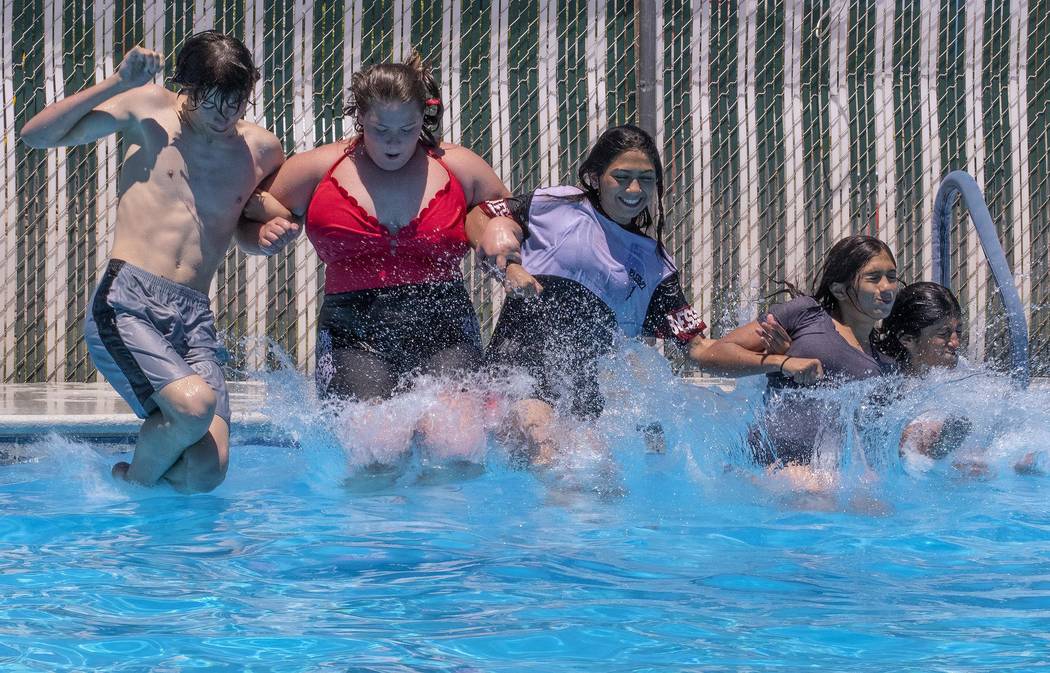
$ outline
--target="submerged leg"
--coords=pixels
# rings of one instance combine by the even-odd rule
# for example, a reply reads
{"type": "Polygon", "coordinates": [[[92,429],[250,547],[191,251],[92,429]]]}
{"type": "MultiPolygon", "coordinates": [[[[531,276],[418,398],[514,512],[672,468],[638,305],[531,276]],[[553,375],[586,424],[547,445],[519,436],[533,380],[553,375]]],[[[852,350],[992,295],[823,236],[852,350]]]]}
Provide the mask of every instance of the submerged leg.
{"type": "Polygon", "coordinates": [[[385,360],[375,354],[359,349],[341,348],[332,350],[332,375],[327,387],[320,391],[322,397],[347,400],[345,410],[340,415],[336,431],[353,467],[363,469],[363,473],[373,472],[386,475],[394,467],[398,471],[409,449],[415,421],[398,417],[397,410],[385,401],[391,397],[397,384],[397,376],[385,360]]]}
{"type": "Polygon", "coordinates": [[[552,466],[558,455],[558,446],[554,427],[555,421],[554,409],[550,404],[538,399],[527,399],[512,404],[507,424],[501,438],[510,443],[513,454],[533,466],[546,467],[552,466]]]}
{"type": "Polygon", "coordinates": [[[177,462],[161,478],[178,491],[184,493],[200,493],[212,491],[223,482],[227,473],[229,458],[229,427],[224,419],[214,417],[208,432],[199,440],[187,448],[177,462]]]}
{"type": "MultiPolygon", "coordinates": [[[[464,389],[452,382],[448,389],[437,392],[436,400],[420,419],[417,426],[424,449],[436,458],[478,462],[483,458],[487,437],[483,397],[478,393],[464,389]]],[[[477,370],[478,356],[475,347],[465,344],[460,344],[440,351],[428,360],[423,369],[424,373],[442,377],[452,377],[477,370]]]]}

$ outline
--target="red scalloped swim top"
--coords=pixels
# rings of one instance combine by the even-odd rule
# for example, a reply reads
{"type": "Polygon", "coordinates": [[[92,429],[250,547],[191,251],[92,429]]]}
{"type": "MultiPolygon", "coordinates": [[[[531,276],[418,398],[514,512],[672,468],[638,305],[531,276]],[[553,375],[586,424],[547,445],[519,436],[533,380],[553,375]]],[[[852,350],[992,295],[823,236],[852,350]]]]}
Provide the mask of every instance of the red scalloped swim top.
{"type": "Polygon", "coordinates": [[[452,281],[461,279],[460,263],[469,249],[465,228],[466,200],[461,184],[443,161],[428,151],[428,156],[436,160],[448,173],[448,182],[410,222],[393,234],[376,217],[369,214],[333,177],[333,172],[354,148],[350,145],[331,167],[317,186],[307,210],[306,232],[321,260],[326,263],[325,290],[327,294],[412,284],[452,281]]]}

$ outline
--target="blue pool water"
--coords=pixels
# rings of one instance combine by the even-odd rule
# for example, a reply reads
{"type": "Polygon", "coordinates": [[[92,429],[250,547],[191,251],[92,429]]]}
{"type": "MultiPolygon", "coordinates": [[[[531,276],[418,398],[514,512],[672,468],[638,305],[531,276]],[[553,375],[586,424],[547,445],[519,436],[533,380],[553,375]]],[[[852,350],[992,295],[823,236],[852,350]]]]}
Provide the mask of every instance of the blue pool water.
{"type": "MultiPolygon", "coordinates": [[[[876,423],[887,437],[922,406],[965,408],[976,421],[986,473],[974,479],[947,465],[901,465],[891,438],[877,471],[865,473],[847,456],[825,494],[800,493],[739,459],[747,415],[736,410],[756,389],[730,394],[630,379],[619,398],[613,390],[604,430],[613,438],[614,474],[581,459],[546,476],[514,469],[494,445],[480,474],[416,462],[390,483],[347,485],[345,452],[303,415],[285,420],[299,446],[235,446],[229,480],[213,494],[191,497],[115,484],[107,475],[113,457],[107,450],[49,436],[20,449],[27,461],[0,467],[0,670],[438,671],[1010,671],[1045,670],[1050,654],[1050,477],[1016,475],[1011,467],[1019,456],[1049,444],[1050,392],[1015,393],[1002,381],[979,377],[911,391],[876,423]],[[665,455],[647,455],[633,425],[655,414],[665,423],[669,448],[665,455]]],[[[288,400],[307,385],[292,378],[275,387],[275,405],[286,410],[311,408],[288,400]]]]}

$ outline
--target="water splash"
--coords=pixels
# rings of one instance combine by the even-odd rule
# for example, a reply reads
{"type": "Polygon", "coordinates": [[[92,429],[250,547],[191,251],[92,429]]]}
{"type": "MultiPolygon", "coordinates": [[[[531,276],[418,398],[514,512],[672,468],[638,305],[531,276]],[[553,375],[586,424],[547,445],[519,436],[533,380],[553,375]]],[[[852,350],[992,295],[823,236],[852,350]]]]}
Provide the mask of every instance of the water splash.
{"type": "Polygon", "coordinates": [[[127,448],[84,441],[61,436],[55,433],[49,433],[29,442],[5,447],[5,452],[11,463],[0,472],[0,484],[7,486],[20,483],[24,485],[34,483],[38,486],[46,486],[46,490],[62,493],[67,500],[95,505],[123,501],[141,496],[143,489],[115,482],[110,475],[110,469],[115,459],[115,452],[127,448]]]}
{"type": "Polygon", "coordinates": [[[1037,386],[1019,391],[1007,376],[985,367],[940,371],[923,380],[889,377],[853,382],[831,389],[802,390],[801,397],[823,404],[832,411],[822,426],[812,428],[816,443],[814,466],[803,470],[768,470],[755,466],[746,436],[762,408],[765,377],[741,378],[733,391],[694,386],[671,375],[661,357],[652,348],[628,343],[604,364],[602,386],[609,403],[600,425],[625,473],[645,476],[627,480],[632,491],[654,495],[645,480],[653,478],[653,465],[660,464],[662,489],[668,487],[666,475],[674,474],[676,494],[690,489],[706,498],[725,499],[727,492],[753,489],[747,498],[769,498],[807,509],[813,496],[824,500],[816,507],[882,513],[905,491],[927,489],[922,480],[1010,480],[1027,466],[1029,474],[1045,473],[1050,447],[1050,388],[1037,386]],[[961,446],[943,459],[933,460],[901,452],[901,436],[911,423],[932,414],[965,419],[969,430],[961,446]],[[653,422],[663,428],[668,453],[658,458],[646,454],[642,433],[636,430],[653,422]]]}
{"type": "Polygon", "coordinates": [[[327,484],[343,484],[348,476],[371,475],[389,483],[411,481],[424,476],[433,481],[435,471],[447,470],[463,472],[465,465],[506,464],[508,460],[502,447],[492,441],[491,436],[505,421],[512,400],[522,398],[533,382],[525,375],[498,376],[483,374],[451,377],[421,376],[414,379],[411,387],[381,401],[320,400],[312,378],[299,371],[283,353],[273,358],[283,366],[268,371],[251,373],[251,377],[267,384],[267,401],[262,410],[291,442],[302,461],[302,473],[327,484]]]}
{"type": "MultiPolygon", "coordinates": [[[[836,409],[825,427],[813,429],[819,440],[814,469],[806,475],[767,471],[754,464],[747,436],[763,405],[764,377],[741,378],[732,389],[695,385],[673,374],[667,360],[654,348],[626,339],[600,363],[600,386],[606,400],[605,414],[594,423],[565,420],[557,427],[561,448],[558,460],[540,475],[550,488],[606,494],[629,493],[639,499],[731,500],[760,501],[828,493],[838,507],[859,496],[894,500],[899,489],[921,489],[929,479],[1014,479],[1016,466],[1026,460],[1032,473],[1046,472],[1050,388],[1035,386],[1026,391],[1016,390],[1007,378],[983,367],[936,373],[924,380],[886,378],[850,383],[835,389],[811,389],[800,394],[836,409]],[[931,416],[967,418],[970,428],[966,440],[949,458],[937,460],[900,452],[901,436],[911,422],[931,416]]],[[[319,400],[312,378],[297,369],[291,359],[272,342],[267,360],[277,367],[247,374],[268,387],[262,410],[291,442],[261,451],[235,450],[226,491],[248,484],[299,484],[312,491],[344,490],[348,476],[366,475],[367,489],[477,477],[483,471],[499,473],[515,467],[515,449],[501,437],[514,403],[527,397],[534,383],[523,371],[455,378],[419,377],[411,388],[379,403],[319,400]]],[[[49,453],[33,448],[35,459],[63,463],[64,480],[94,473],[99,479],[85,487],[104,498],[116,493],[108,477],[110,460],[86,450],[83,444],[48,437],[49,453]],[[58,456],[92,456],[90,465],[58,456]]]]}

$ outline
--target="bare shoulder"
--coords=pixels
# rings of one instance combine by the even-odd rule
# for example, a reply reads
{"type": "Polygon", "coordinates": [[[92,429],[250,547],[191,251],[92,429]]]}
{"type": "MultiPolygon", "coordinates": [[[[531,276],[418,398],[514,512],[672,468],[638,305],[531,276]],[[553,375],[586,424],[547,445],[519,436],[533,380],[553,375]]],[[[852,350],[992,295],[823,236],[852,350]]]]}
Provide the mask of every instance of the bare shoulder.
{"type": "Polygon", "coordinates": [[[147,84],[131,90],[127,93],[134,95],[148,105],[165,106],[174,106],[177,100],[177,94],[173,91],[163,86],[155,84],[147,84]]]}
{"type": "Polygon", "coordinates": [[[468,205],[472,207],[483,201],[509,196],[511,194],[487,161],[477,154],[467,148],[449,143],[442,143],[437,153],[445,162],[463,186],[467,197],[468,205]]]}
{"type": "Polygon", "coordinates": [[[269,150],[275,147],[281,147],[281,143],[278,137],[272,132],[253,122],[241,121],[241,133],[247,143],[254,149],[269,150]]]}
{"type": "Polygon", "coordinates": [[[147,84],[126,91],[110,101],[110,107],[122,107],[137,118],[153,118],[162,113],[174,110],[177,100],[177,95],[172,91],[162,86],[154,84],[147,84]]]}
{"type": "Polygon", "coordinates": [[[347,146],[347,142],[335,142],[296,154],[283,163],[277,171],[268,191],[287,208],[298,215],[304,214],[309,203],[312,193],[327,171],[342,155],[347,146]]]}
{"type": "Polygon", "coordinates": [[[264,173],[268,174],[283,163],[285,155],[281,141],[274,133],[252,122],[242,122],[241,135],[258,162],[265,168],[264,173]]]}
{"type": "Polygon", "coordinates": [[[308,157],[310,161],[319,160],[334,160],[345,153],[349,145],[347,141],[342,140],[319,146],[313,149],[298,154],[295,156],[308,157]]]}
{"type": "Polygon", "coordinates": [[[467,171],[477,170],[481,168],[492,170],[487,161],[469,149],[460,145],[442,142],[436,153],[439,156],[458,174],[460,170],[467,171]]]}
{"type": "Polygon", "coordinates": [[[304,152],[297,153],[286,162],[288,168],[310,174],[316,173],[323,174],[344,154],[348,145],[345,141],[338,141],[333,143],[329,143],[304,152]]]}

